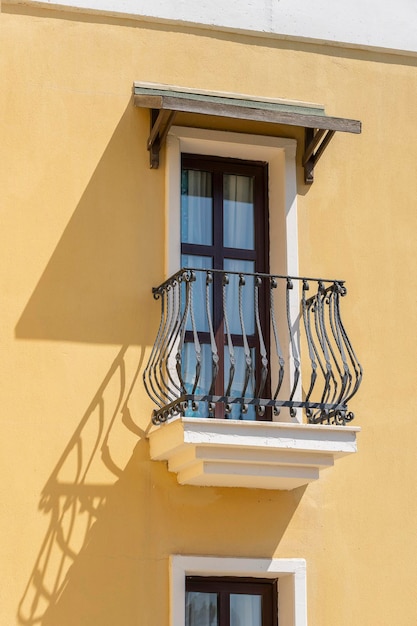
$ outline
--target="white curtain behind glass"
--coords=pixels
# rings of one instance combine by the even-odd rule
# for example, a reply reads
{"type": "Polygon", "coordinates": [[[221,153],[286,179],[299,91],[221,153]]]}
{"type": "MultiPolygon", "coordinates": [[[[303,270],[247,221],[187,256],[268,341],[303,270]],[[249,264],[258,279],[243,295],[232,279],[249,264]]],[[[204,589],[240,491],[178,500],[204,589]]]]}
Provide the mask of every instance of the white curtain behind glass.
{"type": "Polygon", "coordinates": [[[186,170],[183,172],[181,202],[181,239],[183,243],[188,243],[204,245],[212,245],[212,212],[213,208],[212,189],[212,173],[201,171],[186,170]]]}
{"type": "Polygon", "coordinates": [[[230,594],[230,626],[262,626],[262,599],[260,595],[230,594]]]}
{"type": "Polygon", "coordinates": [[[253,178],[245,176],[225,174],[224,179],[224,245],[228,247],[254,250],[254,217],[253,194],[253,178]]]}
{"type": "Polygon", "coordinates": [[[186,592],[186,604],[185,609],[186,615],[185,626],[218,626],[217,601],[217,593],[193,592],[186,592]]]}

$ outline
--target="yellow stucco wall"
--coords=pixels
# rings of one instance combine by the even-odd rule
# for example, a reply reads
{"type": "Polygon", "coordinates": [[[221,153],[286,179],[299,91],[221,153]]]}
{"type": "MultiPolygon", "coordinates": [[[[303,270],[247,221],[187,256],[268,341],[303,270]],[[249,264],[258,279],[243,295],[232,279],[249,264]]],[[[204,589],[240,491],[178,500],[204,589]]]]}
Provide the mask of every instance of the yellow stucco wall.
{"type": "MultiPolygon", "coordinates": [[[[51,626],[168,625],[168,556],[173,553],[264,557],[301,557],[307,559],[309,625],[415,626],[417,620],[415,559],[417,555],[416,404],[416,255],[417,71],[415,58],[266,39],[95,16],[33,11],[3,2],[0,18],[0,158],[1,262],[0,266],[1,522],[1,581],[0,623],[51,626]],[[157,329],[159,308],[151,296],[151,287],[162,280],[164,264],[164,167],[151,172],[145,147],[149,113],[133,108],[131,94],[133,80],[147,81],[324,103],[328,114],[363,120],[362,136],[337,134],[318,165],[314,186],[305,188],[299,167],[299,224],[300,274],[346,278],[349,294],[344,305],[345,320],[365,370],[364,383],[352,407],[360,426],[359,453],[339,462],[314,484],[291,492],[181,487],[162,463],[150,462],[146,437],[152,407],[143,390],[141,372],[157,329]]],[[[252,127],[234,122],[231,129],[250,131],[252,127]]]]}

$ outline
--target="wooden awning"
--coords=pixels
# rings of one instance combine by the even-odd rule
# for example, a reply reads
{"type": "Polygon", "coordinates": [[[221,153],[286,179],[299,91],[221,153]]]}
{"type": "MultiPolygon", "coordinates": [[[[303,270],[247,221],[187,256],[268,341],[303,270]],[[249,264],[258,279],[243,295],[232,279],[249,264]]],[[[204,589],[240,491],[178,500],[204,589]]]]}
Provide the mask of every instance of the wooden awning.
{"type": "Polygon", "coordinates": [[[323,107],[314,104],[275,99],[262,100],[236,94],[205,92],[162,85],[134,82],[134,106],[151,109],[151,127],[147,145],[150,155],[151,168],[159,168],[159,153],[177,113],[195,114],[283,125],[300,127],[305,129],[305,144],[302,162],[304,167],[306,183],[311,184],[314,178],[314,168],[334,134],[339,131],[360,134],[362,122],[351,119],[327,116],[323,107]]]}

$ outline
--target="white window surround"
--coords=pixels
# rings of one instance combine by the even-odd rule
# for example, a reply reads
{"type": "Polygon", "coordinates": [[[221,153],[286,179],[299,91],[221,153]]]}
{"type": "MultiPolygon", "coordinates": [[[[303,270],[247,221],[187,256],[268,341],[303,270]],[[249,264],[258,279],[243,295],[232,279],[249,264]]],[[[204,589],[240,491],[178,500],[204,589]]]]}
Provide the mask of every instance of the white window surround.
{"type": "Polygon", "coordinates": [[[279,626],[307,626],[307,598],[306,575],[306,563],[304,559],[276,558],[278,559],[196,556],[171,555],[170,560],[170,626],[183,626],[185,622],[185,579],[187,575],[206,576],[226,576],[264,578],[278,578],[278,620],[279,626]]]}
{"type": "MultiPolygon", "coordinates": [[[[280,138],[175,126],[170,129],[166,142],[166,191],[165,208],[167,253],[166,258],[166,279],[180,268],[180,239],[181,153],[188,153],[268,162],[270,240],[275,244],[270,246],[270,272],[292,275],[298,275],[298,230],[297,211],[296,152],[297,142],[293,139],[280,138]]],[[[299,300],[297,290],[293,290],[293,309],[294,319],[298,316],[299,300]]]]}
{"type": "MultiPolygon", "coordinates": [[[[165,214],[166,256],[165,279],[174,274],[181,266],[180,245],[181,153],[188,153],[268,162],[268,185],[270,253],[270,273],[298,276],[298,232],[297,209],[296,156],[297,141],[293,139],[182,127],[174,127],[170,129],[166,142],[166,182],[165,214]]],[[[299,297],[298,283],[290,293],[290,312],[296,336],[299,323],[299,297]]],[[[295,394],[295,399],[301,399],[301,379],[295,394]]],[[[291,421],[301,422],[301,410],[291,421]]],[[[291,387],[293,382],[291,378],[288,383],[291,387]]],[[[284,419],[280,417],[277,421],[284,419]]]]}
{"type": "MultiPolygon", "coordinates": [[[[181,153],[190,153],[268,162],[269,168],[270,239],[275,244],[271,245],[270,272],[298,275],[298,234],[297,215],[296,156],[297,140],[264,136],[174,126],[170,130],[166,143],[166,233],[167,249],[166,278],[176,272],[180,266],[180,207],[181,153]]],[[[298,311],[298,300],[295,309],[298,311]]]]}

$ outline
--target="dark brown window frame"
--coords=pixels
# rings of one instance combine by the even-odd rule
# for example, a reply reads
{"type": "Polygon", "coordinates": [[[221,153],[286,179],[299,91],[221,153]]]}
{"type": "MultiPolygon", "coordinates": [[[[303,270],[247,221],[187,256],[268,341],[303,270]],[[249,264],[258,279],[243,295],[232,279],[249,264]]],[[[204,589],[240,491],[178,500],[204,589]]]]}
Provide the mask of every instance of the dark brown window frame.
{"type": "Polygon", "coordinates": [[[230,626],[230,594],[237,594],[262,595],[262,626],[278,626],[278,579],[262,578],[187,576],[185,588],[186,592],[193,591],[207,593],[218,593],[218,606],[219,626],[230,626]]]}
{"type": "Polygon", "coordinates": [[[260,161],[249,161],[237,159],[182,153],[181,158],[181,169],[213,172],[213,195],[214,199],[213,216],[216,212],[218,218],[214,224],[216,231],[213,230],[214,245],[210,246],[195,244],[181,243],[181,254],[196,254],[213,257],[213,269],[223,269],[222,259],[230,258],[255,261],[255,271],[268,273],[269,267],[269,224],[268,201],[268,164],[260,161]],[[223,208],[219,202],[219,197],[223,195],[222,181],[223,174],[233,174],[245,176],[253,176],[255,181],[254,192],[255,218],[255,241],[254,250],[231,248],[225,248],[219,243],[222,239],[223,221],[223,208]]]}
{"type": "MultiPolygon", "coordinates": [[[[251,260],[255,265],[255,272],[269,273],[269,215],[268,192],[268,163],[261,161],[255,161],[206,155],[183,153],[181,157],[181,171],[185,170],[207,171],[212,173],[213,203],[213,245],[206,245],[185,243],[181,242],[181,254],[204,256],[213,258],[213,269],[224,269],[223,264],[224,259],[251,260]],[[253,177],[254,181],[254,224],[255,238],[253,250],[223,247],[223,174],[232,174],[253,177]]],[[[218,350],[220,355],[225,344],[221,300],[218,296],[214,303],[213,322],[218,350]]],[[[261,323],[265,333],[264,340],[269,347],[269,321],[266,301],[267,293],[260,293],[260,311],[261,323]]],[[[215,394],[223,395],[224,363],[220,358],[215,394]]],[[[256,336],[248,336],[248,345],[259,353],[259,346],[256,336]]],[[[214,275],[214,290],[221,294],[221,275],[214,275]]],[[[199,336],[201,343],[210,343],[209,333],[201,332],[199,336]]],[[[242,336],[232,335],[233,345],[243,346],[242,336]]],[[[216,407],[215,417],[224,417],[221,407],[216,407]]],[[[260,364],[257,359],[255,378],[259,380],[260,364]]],[[[272,419],[272,412],[268,409],[262,419],[272,419]]],[[[188,331],[184,340],[192,342],[192,332],[188,331]]],[[[266,391],[270,385],[267,380],[266,391]]]]}

